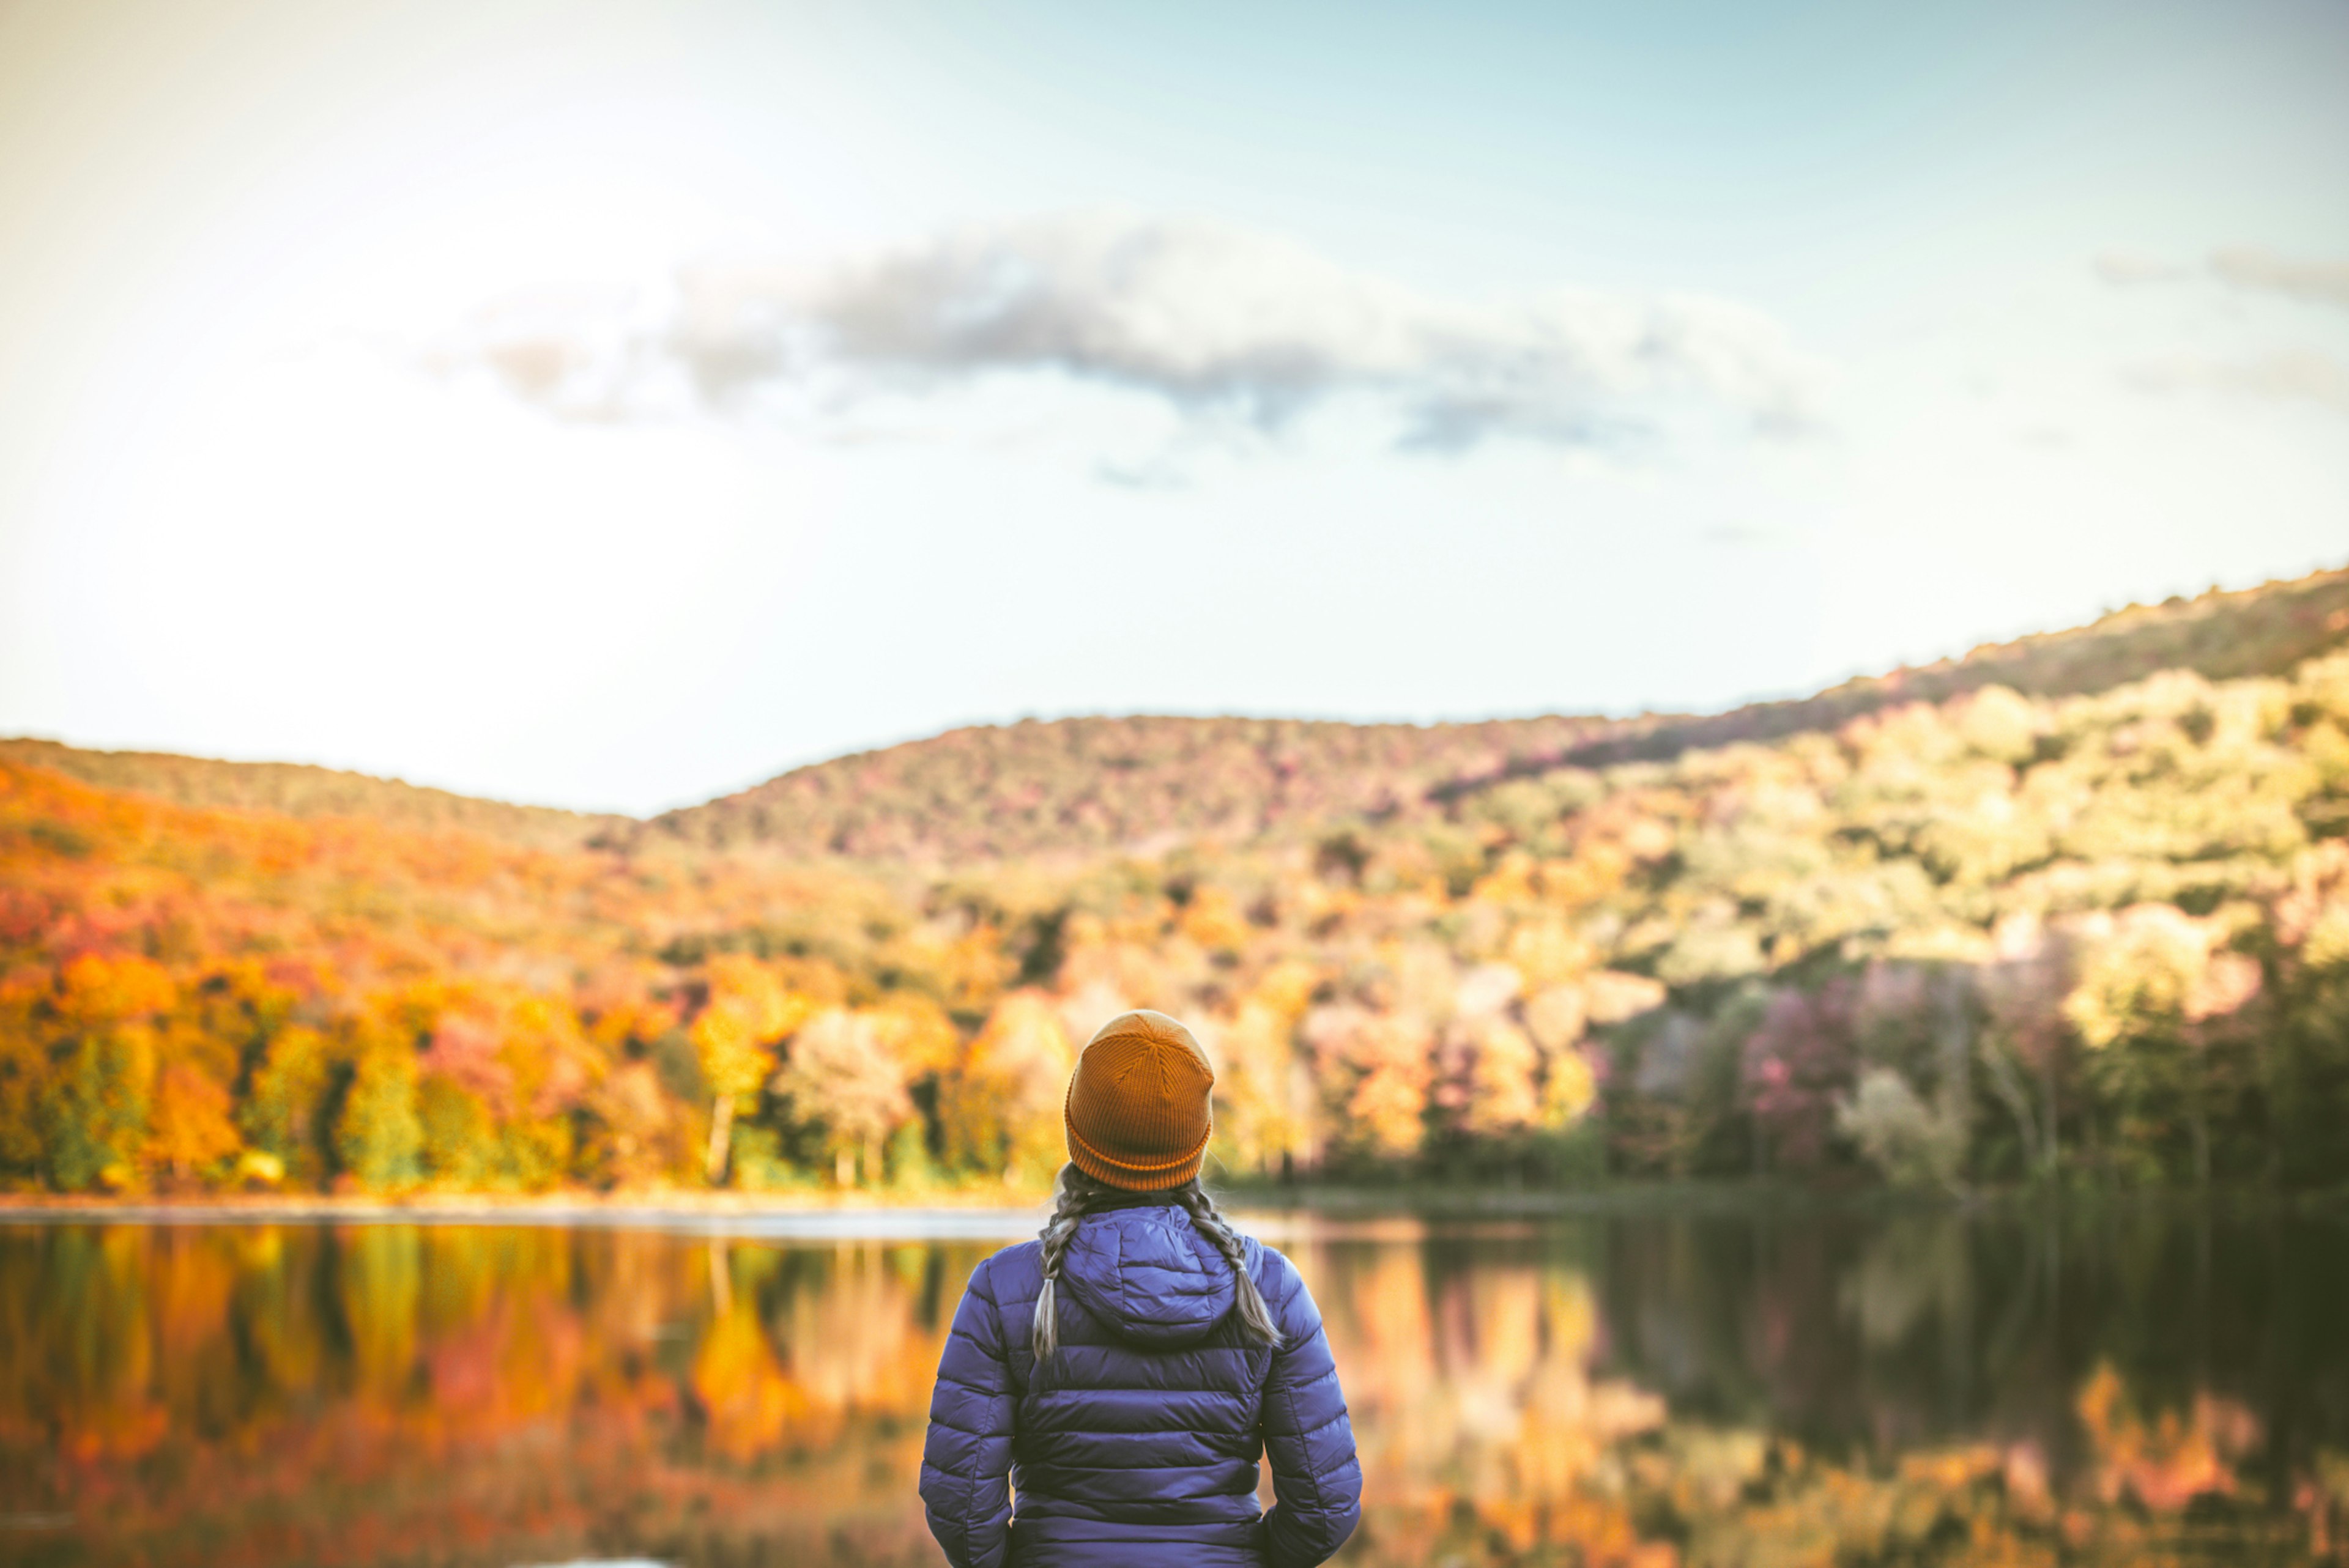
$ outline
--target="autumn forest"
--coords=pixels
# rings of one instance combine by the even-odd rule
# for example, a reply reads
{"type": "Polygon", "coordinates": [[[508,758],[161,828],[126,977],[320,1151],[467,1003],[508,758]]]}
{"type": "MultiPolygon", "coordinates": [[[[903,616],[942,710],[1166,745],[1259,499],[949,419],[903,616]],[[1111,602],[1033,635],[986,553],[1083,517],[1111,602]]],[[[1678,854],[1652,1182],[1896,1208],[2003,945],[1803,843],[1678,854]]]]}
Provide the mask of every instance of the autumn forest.
{"type": "Polygon", "coordinates": [[[799,770],[740,796],[646,821],[506,806],[321,770],[0,744],[0,1188],[26,1194],[687,1192],[1032,1196],[1060,1160],[1060,1099],[1075,1046],[1113,1011],[1150,1005],[1192,1021],[1218,1063],[1216,1168],[1235,1182],[1590,1184],[1660,1177],[1956,1191],[2019,1186],[2336,1188],[2349,1182],[2349,572],[2119,612],[2093,625],[1713,718],[1543,719],[1425,727],[1177,718],[1081,719],[968,730],[799,770]]]}

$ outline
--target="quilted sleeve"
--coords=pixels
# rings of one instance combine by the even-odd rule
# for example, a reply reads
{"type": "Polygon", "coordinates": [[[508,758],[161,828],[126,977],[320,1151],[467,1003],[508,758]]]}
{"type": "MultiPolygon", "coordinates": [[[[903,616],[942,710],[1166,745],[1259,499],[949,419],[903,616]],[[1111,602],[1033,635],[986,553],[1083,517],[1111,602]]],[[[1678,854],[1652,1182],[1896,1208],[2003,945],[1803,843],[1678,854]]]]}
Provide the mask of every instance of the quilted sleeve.
{"type": "Polygon", "coordinates": [[[1001,1568],[1006,1560],[1011,1509],[1009,1481],[1015,1414],[998,1303],[991,1292],[990,1260],[976,1269],[956,1314],[941,1360],[931,1405],[919,1484],[929,1528],[954,1568],[1001,1568]]]}
{"type": "Polygon", "coordinates": [[[1273,1357],[1261,1407],[1263,1434],[1277,1495],[1277,1503],[1264,1517],[1265,1554],[1271,1568],[1312,1568],[1332,1555],[1352,1533],[1360,1515],[1361,1473],[1347,1411],[1318,1308],[1291,1264],[1268,1248],[1268,1265],[1261,1274],[1284,1342],[1273,1357]]]}

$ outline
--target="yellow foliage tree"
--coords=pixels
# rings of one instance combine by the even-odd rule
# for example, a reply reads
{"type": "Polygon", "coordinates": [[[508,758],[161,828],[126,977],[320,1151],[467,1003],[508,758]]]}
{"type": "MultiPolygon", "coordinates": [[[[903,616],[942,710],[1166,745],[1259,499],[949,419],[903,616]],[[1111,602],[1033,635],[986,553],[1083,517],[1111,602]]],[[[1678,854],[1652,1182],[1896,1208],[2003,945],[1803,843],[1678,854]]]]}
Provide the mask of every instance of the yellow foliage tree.
{"type": "Polygon", "coordinates": [[[232,1100],[229,1089],[185,1062],[164,1066],[158,1077],[150,1119],[150,1158],[183,1181],[235,1154],[242,1145],[231,1118],[232,1100]]]}
{"type": "Polygon", "coordinates": [[[947,1160],[957,1166],[1000,1173],[1006,1185],[1033,1184],[1059,1165],[1064,1146],[1061,1120],[1062,1100],[1075,1053],[1052,997],[1036,990],[1021,990],[1002,997],[957,1068],[941,1084],[939,1109],[947,1160]]]}
{"type": "Polygon", "coordinates": [[[709,1183],[719,1186],[725,1179],[730,1157],[732,1123],[740,1103],[754,1098],[773,1069],[771,1048],[799,1027],[812,1010],[807,999],[788,989],[772,971],[751,957],[726,954],[711,959],[709,967],[709,1001],[688,1030],[713,1102],[705,1170],[709,1183]]]}
{"type": "Polygon", "coordinates": [[[1217,1075],[1217,1136],[1237,1168],[1268,1173],[1290,1161],[1310,1161],[1318,1154],[1315,1087],[1307,1064],[1295,1048],[1295,1033],[1320,978],[1314,965],[1293,958],[1272,965],[1244,996],[1211,1048],[1217,1075]]]}

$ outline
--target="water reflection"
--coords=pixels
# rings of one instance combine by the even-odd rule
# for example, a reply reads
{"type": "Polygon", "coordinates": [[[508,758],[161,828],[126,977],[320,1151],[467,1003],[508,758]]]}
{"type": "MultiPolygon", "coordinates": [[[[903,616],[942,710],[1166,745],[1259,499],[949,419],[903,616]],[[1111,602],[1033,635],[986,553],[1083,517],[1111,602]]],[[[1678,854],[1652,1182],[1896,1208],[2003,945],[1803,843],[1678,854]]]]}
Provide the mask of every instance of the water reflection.
{"type": "MultiPolygon", "coordinates": [[[[1296,1221],[1283,1239],[1320,1295],[1356,1415],[1371,1506],[1346,1561],[1366,1564],[2349,1562],[2349,1249],[2335,1221],[2134,1214],[2068,1219],[1816,1212],[1612,1216],[1444,1229],[1296,1221]]],[[[792,1244],[630,1231],[512,1227],[23,1225],[0,1230],[0,1560],[41,1563],[505,1563],[636,1558],[709,1563],[935,1563],[911,1487],[943,1325],[982,1242],[792,1244]]]]}

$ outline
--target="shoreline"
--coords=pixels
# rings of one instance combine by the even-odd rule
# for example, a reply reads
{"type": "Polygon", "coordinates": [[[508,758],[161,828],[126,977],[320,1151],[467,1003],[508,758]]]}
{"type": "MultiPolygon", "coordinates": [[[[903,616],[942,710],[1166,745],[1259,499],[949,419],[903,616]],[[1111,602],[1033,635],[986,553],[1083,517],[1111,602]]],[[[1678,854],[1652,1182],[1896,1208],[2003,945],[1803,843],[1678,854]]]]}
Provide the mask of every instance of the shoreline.
{"type": "MultiPolygon", "coordinates": [[[[310,1222],[557,1225],[863,1236],[1032,1233],[1049,1207],[1049,1194],[978,1191],[887,1193],[718,1192],[678,1190],[618,1193],[241,1193],[120,1196],[0,1192],[0,1224],[310,1222]]],[[[2349,1191],[2285,1192],[2259,1189],[1997,1189],[1958,1193],[1869,1188],[1820,1189],[1766,1182],[1658,1181],[1557,1188],[1461,1185],[1226,1184],[1213,1189],[1226,1209],[1288,1231],[1428,1221],[1511,1222],[1626,1215],[1762,1213],[2008,1213],[2048,1209],[2271,1212],[2349,1211],[2349,1191]]]]}
{"type": "Polygon", "coordinates": [[[145,1216],[297,1219],[610,1217],[648,1216],[719,1218],[781,1214],[848,1215],[908,1212],[1000,1212],[1041,1208],[1049,1200],[1040,1193],[1022,1202],[1023,1194],[947,1191],[878,1195],[692,1191],[680,1190],[612,1194],[573,1191],[539,1193],[414,1192],[400,1194],[315,1193],[205,1193],[103,1196],[88,1194],[0,1193],[0,1223],[13,1217],[145,1216]]]}

